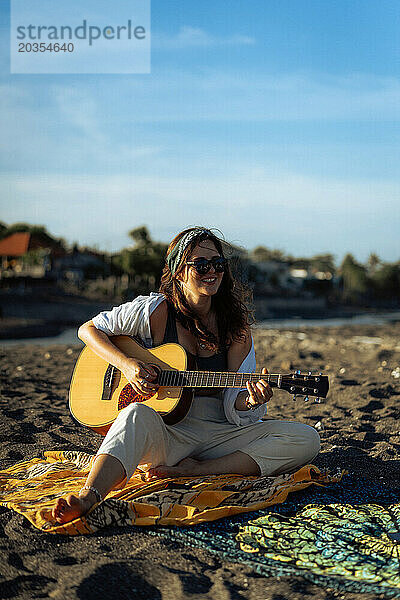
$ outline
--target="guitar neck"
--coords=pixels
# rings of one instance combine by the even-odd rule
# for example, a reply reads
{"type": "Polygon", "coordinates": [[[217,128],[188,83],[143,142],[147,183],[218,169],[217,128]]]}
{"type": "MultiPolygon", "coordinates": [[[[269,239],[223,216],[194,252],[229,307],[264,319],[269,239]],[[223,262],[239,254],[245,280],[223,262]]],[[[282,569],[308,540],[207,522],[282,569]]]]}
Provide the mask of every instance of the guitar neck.
{"type": "Polygon", "coordinates": [[[279,387],[281,376],[280,374],[245,373],[229,372],[199,371],[182,371],[166,370],[161,372],[158,381],[159,385],[169,387],[209,388],[213,387],[222,388],[230,387],[235,388],[244,388],[247,382],[256,382],[260,379],[264,379],[272,387],[279,387]]]}
{"type": "Polygon", "coordinates": [[[276,387],[291,393],[309,396],[322,397],[326,398],[329,387],[328,377],[321,374],[315,376],[310,373],[306,374],[301,374],[299,370],[292,374],[276,374],[250,373],[226,372],[202,371],[186,371],[166,370],[160,372],[157,383],[161,386],[170,387],[197,388],[245,388],[247,382],[256,382],[261,379],[265,380],[272,387],[276,387]]]}

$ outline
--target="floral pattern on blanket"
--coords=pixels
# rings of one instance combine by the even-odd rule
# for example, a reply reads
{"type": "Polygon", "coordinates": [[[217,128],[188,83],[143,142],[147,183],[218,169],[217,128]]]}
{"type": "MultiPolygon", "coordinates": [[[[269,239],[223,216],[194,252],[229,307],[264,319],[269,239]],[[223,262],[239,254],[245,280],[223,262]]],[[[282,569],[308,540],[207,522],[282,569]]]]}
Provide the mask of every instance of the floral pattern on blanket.
{"type": "Polygon", "coordinates": [[[310,571],[314,574],[340,578],[342,580],[378,584],[387,590],[398,591],[400,596],[400,503],[385,507],[373,504],[354,506],[347,504],[335,504],[323,505],[309,504],[292,517],[271,512],[242,526],[236,538],[244,552],[253,554],[256,561],[264,563],[280,563],[298,570],[310,571]]]}

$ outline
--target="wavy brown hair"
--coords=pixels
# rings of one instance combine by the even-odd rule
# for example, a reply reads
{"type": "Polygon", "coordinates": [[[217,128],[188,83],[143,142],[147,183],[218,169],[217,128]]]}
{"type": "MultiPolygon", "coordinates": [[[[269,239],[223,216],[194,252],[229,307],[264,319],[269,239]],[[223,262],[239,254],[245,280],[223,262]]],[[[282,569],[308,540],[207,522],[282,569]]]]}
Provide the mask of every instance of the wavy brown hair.
{"type": "MultiPolygon", "coordinates": [[[[218,337],[208,330],[199,317],[190,307],[181,288],[178,276],[184,271],[186,263],[197,244],[208,239],[213,242],[218,252],[222,257],[229,246],[212,232],[208,230],[199,232],[198,236],[194,237],[183,252],[174,274],[173,275],[167,263],[164,267],[159,291],[164,294],[168,303],[174,308],[177,318],[181,324],[195,336],[208,349],[215,352],[226,348],[234,341],[245,341],[248,326],[254,321],[249,305],[251,298],[251,292],[238,278],[234,276],[228,261],[218,292],[211,299],[211,305],[216,315],[218,331],[218,337]]],[[[182,237],[197,228],[189,228],[178,234],[171,242],[167,251],[167,256],[182,237]]]]}

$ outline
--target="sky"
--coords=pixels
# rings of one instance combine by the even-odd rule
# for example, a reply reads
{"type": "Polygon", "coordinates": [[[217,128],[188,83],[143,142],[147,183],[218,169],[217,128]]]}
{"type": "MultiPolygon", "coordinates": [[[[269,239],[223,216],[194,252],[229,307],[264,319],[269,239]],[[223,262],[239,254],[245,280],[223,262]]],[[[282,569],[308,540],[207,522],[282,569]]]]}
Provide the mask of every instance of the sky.
{"type": "Polygon", "coordinates": [[[10,17],[9,0],[0,0],[0,220],[8,224],[22,222],[44,225],[52,235],[113,253],[130,244],[129,230],[146,224],[154,240],[167,242],[181,230],[196,224],[221,229],[226,240],[250,249],[260,245],[281,249],[297,257],[330,252],[340,261],[348,251],[364,262],[372,251],[388,262],[400,260],[400,44],[400,4],[399,0],[179,0],[151,0],[151,74],[21,75],[10,74],[9,29],[10,17]]]}

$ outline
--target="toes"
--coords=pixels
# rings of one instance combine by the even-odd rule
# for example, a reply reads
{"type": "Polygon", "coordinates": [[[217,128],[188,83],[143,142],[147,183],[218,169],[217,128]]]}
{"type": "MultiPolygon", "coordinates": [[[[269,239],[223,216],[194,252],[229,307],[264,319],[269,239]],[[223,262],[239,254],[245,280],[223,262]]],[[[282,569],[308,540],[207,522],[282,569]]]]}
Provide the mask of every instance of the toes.
{"type": "Polygon", "coordinates": [[[83,504],[79,498],[73,495],[66,496],[68,497],[58,499],[58,500],[52,511],[52,517],[59,523],[63,523],[72,520],[77,517],[81,515],[85,512],[85,508],[83,504]]]}
{"type": "Polygon", "coordinates": [[[196,468],[199,462],[188,458],[181,461],[175,466],[162,466],[154,467],[150,469],[146,472],[145,476],[145,480],[148,481],[159,478],[164,478],[184,476],[193,476],[197,473],[196,468]]]}
{"type": "Polygon", "coordinates": [[[59,498],[52,512],[54,517],[56,518],[60,516],[66,510],[67,506],[67,504],[64,498],[59,498]]]}
{"type": "Polygon", "coordinates": [[[155,468],[151,469],[147,472],[146,477],[147,480],[157,479],[158,478],[164,474],[164,472],[162,468],[155,468]]]}
{"type": "Polygon", "coordinates": [[[157,467],[149,470],[146,474],[146,481],[148,481],[165,477],[169,477],[171,468],[165,467],[157,467]]]}

